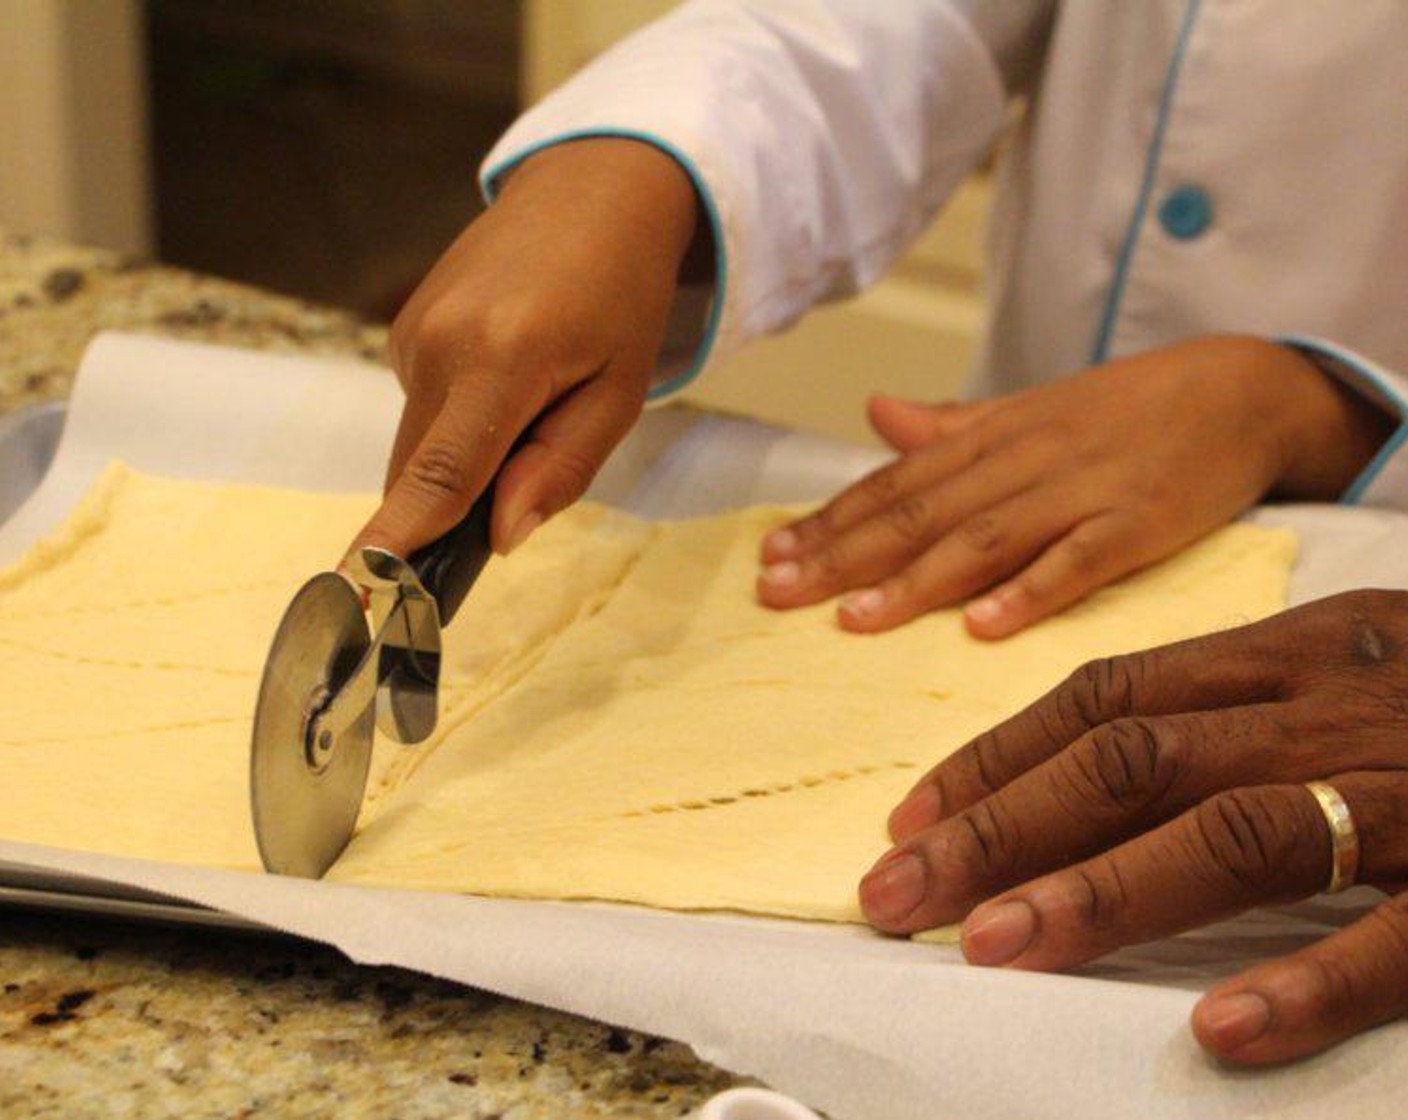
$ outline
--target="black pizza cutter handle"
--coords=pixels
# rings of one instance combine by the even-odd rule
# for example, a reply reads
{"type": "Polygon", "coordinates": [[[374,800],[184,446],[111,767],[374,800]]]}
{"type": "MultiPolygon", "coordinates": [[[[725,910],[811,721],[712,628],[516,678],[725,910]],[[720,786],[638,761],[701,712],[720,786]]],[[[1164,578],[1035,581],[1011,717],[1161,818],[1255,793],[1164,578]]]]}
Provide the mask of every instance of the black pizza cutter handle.
{"type": "MultiPolygon", "coordinates": [[[[441,537],[413,553],[408,559],[426,591],[436,600],[441,628],[450,623],[491,556],[490,529],[495,493],[502,466],[489,481],[464,518],[441,537]]],[[[531,427],[517,439],[504,459],[509,462],[530,439],[531,427]]]]}
{"type": "Polygon", "coordinates": [[[490,526],[493,504],[493,486],[492,482],[462,520],[441,537],[412,554],[408,559],[422,585],[437,603],[441,628],[449,624],[492,554],[490,542],[490,526]]]}

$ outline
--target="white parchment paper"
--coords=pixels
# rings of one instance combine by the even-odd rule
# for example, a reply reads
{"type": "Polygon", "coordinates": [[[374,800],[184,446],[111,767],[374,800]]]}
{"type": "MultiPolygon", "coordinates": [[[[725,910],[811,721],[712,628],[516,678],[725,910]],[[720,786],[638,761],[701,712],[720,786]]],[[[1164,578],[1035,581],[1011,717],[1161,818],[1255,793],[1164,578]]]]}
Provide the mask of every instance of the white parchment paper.
{"type": "MultiPolygon", "coordinates": [[[[1253,1074],[1224,1071],[1202,1056],[1185,1024],[1198,990],[1255,960],[1284,952],[1355,917],[1378,897],[1369,890],[1253,914],[1196,933],[1116,954],[1076,975],[1048,976],[968,968],[953,949],[885,939],[863,929],[720,915],[671,914],[623,906],[508,901],[354,887],[124,859],[0,841],[0,883],[5,864],[149,889],[334,945],[359,962],[394,964],[690,1043],[703,1058],[764,1080],[840,1120],[913,1120],[949,1117],[1386,1117],[1402,1115],[1402,1086],[1408,1082],[1408,1026],[1397,1023],[1295,1067],[1253,1074]]],[[[35,497],[0,529],[0,564],[14,558],[63,517],[112,457],[161,474],[340,490],[377,488],[400,405],[400,392],[386,372],[357,364],[286,358],[108,334],[95,342],[83,364],[60,454],[35,497]]],[[[876,453],[744,422],[667,408],[651,413],[604,473],[595,495],[649,516],[701,513],[747,502],[820,498],[880,460],[876,453]]],[[[1287,507],[1254,515],[1301,531],[1305,550],[1292,584],[1297,601],[1353,586],[1408,585],[1408,517],[1326,507],[1287,507]]]]}

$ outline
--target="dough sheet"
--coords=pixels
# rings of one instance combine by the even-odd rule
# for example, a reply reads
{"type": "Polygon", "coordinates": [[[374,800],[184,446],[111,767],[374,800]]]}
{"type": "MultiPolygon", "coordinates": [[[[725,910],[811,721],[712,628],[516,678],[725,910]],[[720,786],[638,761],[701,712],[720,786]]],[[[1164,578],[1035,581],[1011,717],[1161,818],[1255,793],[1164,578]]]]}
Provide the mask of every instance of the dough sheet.
{"type": "MultiPolygon", "coordinates": [[[[724,909],[840,921],[859,921],[854,883],[885,847],[885,814],[926,769],[966,740],[1038,696],[1083,661],[1243,623],[1282,608],[1296,539],[1287,531],[1235,524],[1022,635],[996,644],[969,639],[957,611],[938,612],[890,634],[858,637],[837,630],[831,604],[780,614],[756,605],[752,592],[759,538],[789,511],[763,507],[692,521],[648,523],[599,506],[581,506],[556,519],[510,558],[492,562],[447,634],[444,715],[430,742],[413,748],[378,741],[360,830],[328,877],[349,882],[534,898],[609,899],[677,909],[724,909]]],[[[0,576],[0,669],[7,696],[0,734],[0,833],[4,838],[157,859],[257,869],[248,805],[248,738],[259,673],[279,615],[303,579],[335,561],[375,499],[151,478],[115,465],[61,531],[0,576]]]]}

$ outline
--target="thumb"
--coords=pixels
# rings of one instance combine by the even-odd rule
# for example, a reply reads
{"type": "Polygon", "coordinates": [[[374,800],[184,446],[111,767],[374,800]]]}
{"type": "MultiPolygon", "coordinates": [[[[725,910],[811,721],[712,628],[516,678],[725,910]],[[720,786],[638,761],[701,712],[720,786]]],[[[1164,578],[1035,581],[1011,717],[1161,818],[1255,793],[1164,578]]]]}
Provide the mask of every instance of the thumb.
{"type": "Polygon", "coordinates": [[[891,447],[900,452],[910,451],[958,431],[972,421],[982,406],[951,401],[927,403],[877,393],[868,400],[867,413],[871,426],[891,447]]]}

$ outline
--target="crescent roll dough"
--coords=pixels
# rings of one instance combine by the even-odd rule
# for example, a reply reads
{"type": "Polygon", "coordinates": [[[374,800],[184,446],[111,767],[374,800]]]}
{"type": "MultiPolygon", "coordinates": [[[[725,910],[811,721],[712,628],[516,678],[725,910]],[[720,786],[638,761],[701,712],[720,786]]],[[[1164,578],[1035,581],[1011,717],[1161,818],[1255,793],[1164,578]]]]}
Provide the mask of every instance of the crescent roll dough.
{"type": "MultiPolygon", "coordinates": [[[[1296,540],[1289,532],[1235,524],[1015,638],[988,644],[967,637],[957,611],[941,611],[888,634],[857,637],[837,630],[830,604],[780,614],[756,605],[752,590],[760,536],[790,513],[763,507],[694,520],[651,524],[599,506],[580,506],[550,523],[509,559],[492,561],[447,635],[443,715],[433,739],[417,748],[378,742],[360,830],[329,877],[350,882],[520,897],[624,900],[673,909],[713,908],[856,922],[855,882],[885,846],[885,816],[924,770],[972,736],[1031,701],[1089,658],[1141,648],[1253,620],[1283,607],[1296,540]]],[[[8,682],[0,725],[0,835],[11,839],[156,859],[258,869],[248,806],[248,740],[259,674],[278,617],[304,578],[335,563],[375,499],[151,478],[115,464],[61,530],[0,576],[0,678],[8,682]]]]}

